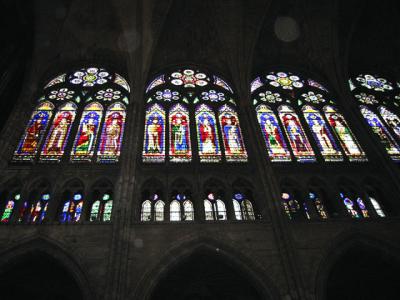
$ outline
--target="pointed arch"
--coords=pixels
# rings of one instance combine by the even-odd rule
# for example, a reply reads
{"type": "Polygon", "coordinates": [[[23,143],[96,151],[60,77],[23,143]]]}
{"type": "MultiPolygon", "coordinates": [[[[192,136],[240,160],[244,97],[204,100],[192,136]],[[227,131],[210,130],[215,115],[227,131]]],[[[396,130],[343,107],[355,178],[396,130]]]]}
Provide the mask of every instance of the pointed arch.
{"type": "Polygon", "coordinates": [[[126,115],[126,106],[120,102],[116,102],[109,106],[106,112],[99,144],[97,155],[97,161],[103,163],[114,163],[118,162],[121,150],[124,132],[126,115]]]}
{"type": "Polygon", "coordinates": [[[71,161],[91,161],[95,151],[96,144],[98,132],[100,127],[103,113],[103,106],[98,102],[91,102],[84,108],[77,133],[75,139],[71,153],[71,161]]]}
{"type": "Polygon", "coordinates": [[[36,237],[15,241],[12,245],[1,251],[0,262],[1,270],[7,271],[7,265],[16,262],[21,258],[26,257],[31,257],[34,255],[43,255],[43,257],[49,257],[67,271],[70,276],[74,279],[80,290],[82,299],[86,300],[93,299],[96,297],[93,286],[91,284],[86,270],[88,269],[83,264],[79,256],[75,253],[74,249],[68,249],[66,246],[59,243],[48,238],[40,237],[36,237]]]}
{"type": "Polygon", "coordinates": [[[262,299],[278,299],[280,294],[272,278],[268,277],[267,273],[261,265],[254,259],[251,259],[256,256],[251,253],[247,255],[238,251],[239,247],[227,244],[220,241],[216,241],[206,237],[192,238],[180,242],[170,249],[165,249],[163,257],[150,266],[148,270],[143,277],[130,296],[133,299],[150,299],[157,284],[161,278],[163,278],[181,262],[197,253],[215,253],[215,249],[218,249],[218,255],[228,263],[245,273],[254,285],[258,292],[262,294],[262,299]]]}
{"type": "Polygon", "coordinates": [[[23,161],[31,161],[35,158],[40,146],[45,132],[50,122],[54,110],[54,106],[50,101],[46,101],[41,103],[37,106],[32,114],[30,119],[26,127],[25,131],[15,152],[13,159],[16,161],[20,160],[23,161]]]}
{"type": "Polygon", "coordinates": [[[75,119],[77,107],[73,102],[68,102],[63,105],[59,107],[57,114],[55,116],[42,150],[40,158],[41,161],[52,161],[59,162],[64,154],[65,147],[68,141],[69,136],[72,125],[75,119]]]}

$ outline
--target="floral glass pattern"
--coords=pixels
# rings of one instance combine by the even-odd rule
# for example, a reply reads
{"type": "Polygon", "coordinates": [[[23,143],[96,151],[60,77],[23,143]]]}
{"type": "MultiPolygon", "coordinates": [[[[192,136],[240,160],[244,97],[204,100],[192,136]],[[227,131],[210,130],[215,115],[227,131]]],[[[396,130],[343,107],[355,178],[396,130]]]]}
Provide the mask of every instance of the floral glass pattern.
{"type": "Polygon", "coordinates": [[[360,74],[360,75],[356,77],[356,79],[361,85],[362,86],[368,89],[373,89],[371,90],[382,92],[388,91],[393,89],[393,87],[391,83],[386,79],[367,74],[363,75],[364,74],[360,74]]]}
{"type": "Polygon", "coordinates": [[[106,83],[110,80],[111,80],[111,74],[107,71],[105,69],[94,67],[89,67],[91,68],[83,69],[77,71],[72,75],[70,77],[70,82],[73,84],[77,85],[81,85],[85,87],[92,87],[95,85],[102,85],[106,83]]]}
{"type": "Polygon", "coordinates": [[[286,74],[288,73],[283,72],[273,73],[273,72],[268,75],[265,77],[269,80],[269,84],[275,87],[279,87],[286,90],[291,90],[295,88],[299,88],[303,87],[304,84],[302,80],[296,75],[286,74]]]}

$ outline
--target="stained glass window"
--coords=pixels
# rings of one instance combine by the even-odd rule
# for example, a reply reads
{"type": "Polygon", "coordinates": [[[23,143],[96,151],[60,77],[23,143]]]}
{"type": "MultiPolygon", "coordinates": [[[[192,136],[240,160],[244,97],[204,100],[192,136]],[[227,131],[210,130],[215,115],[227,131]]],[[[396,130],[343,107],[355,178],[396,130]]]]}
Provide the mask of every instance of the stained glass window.
{"type": "Polygon", "coordinates": [[[183,203],[184,216],[184,220],[187,221],[193,221],[194,219],[194,210],[193,203],[189,200],[185,200],[183,203]]]}
{"type": "Polygon", "coordinates": [[[339,141],[345,153],[350,161],[363,161],[367,160],[366,156],[364,152],[357,141],[344,118],[334,107],[330,106],[324,106],[324,112],[329,124],[333,130],[336,137],[339,141]]]}
{"type": "Polygon", "coordinates": [[[356,209],[355,208],[354,202],[344,194],[342,193],[340,193],[340,198],[341,196],[342,201],[346,208],[349,215],[353,218],[358,218],[360,217],[356,209]]]}
{"type": "Polygon", "coordinates": [[[326,124],[320,112],[311,106],[306,105],[302,108],[305,119],[308,125],[317,144],[321,154],[326,161],[342,161],[343,159],[340,151],[336,143],[330,130],[326,124]]]}
{"type": "Polygon", "coordinates": [[[53,113],[54,105],[48,101],[42,103],[36,108],[31,117],[25,130],[25,132],[19,144],[17,149],[14,154],[14,160],[29,161],[33,160],[36,156],[37,152],[39,148],[44,134],[47,128],[53,113]]]}
{"type": "Polygon", "coordinates": [[[29,209],[25,211],[25,215],[24,218],[26,223],[32,223],[30,224],[40,223],[44,220],[47,211],[50,198],[50,195],[47,193],[40,195],[39,199],[35,200],[33,200],[29,209]]]}
{"type": "Polygon", "coordinates": [[[54,118],[53,123],[50,129],[42,150],[40,159],[43,161],[60,161],[64,153],[65,148],[70,132],[73,123],[76,115],[77,106],[72,102],[68,102],[59,108],[57,113],[54,118]]]}
{"type": "Polygon", "coordinates": [[[9,223],[15,207],[18,201],[21,197],[20,194],[15,194],[12,198],[7,201],[3,212],[0,221],[2,223],[9,223]]]}
{"type": "Polygon", "coordinates": [[[97,151],[97,162],[104,163],[117,162],[119,157],[126,112],[125,106],[120,101],[129,104],[128,95],[130,88],[126,80],[120,75],[98,67],[88,67],[62,74],[51,80],[44,88],[38,100],[39,104],[32,114],[22,138],[13,156],[13,161],[34,161],[40,152],[39,158],[40,162],[60,162],[66,155],[70,154],[69,160],[75,162],[92,162],[97,151]],[[100,149],[101,141],[97,141],[102,122],[104,123],[102,138],[104,148],[100,149]],[[70,132],[77,132],[73,143],[69,141],[70,132]],[[75,121],[76,114],[83,110],[79,123],[75,121]],[[104,120],[103,110],[106,110],[106,119],[104,120]]]}
{"type": "Polygon", "coordinates": [[[145,136],[144,140],[143,157],[143,161],[159,162],[163,162],[165,158],[165,112],[163,108],[158,104],[154,104],[147,109],[146,113],[145,136]]]}
{"type": "Polygon", "coordinates": [[[154,206],[155,210],[155,221],[164,221],[164,209],[165,205],[163,201],[161,200],[157,200],[154,206]]]}
{"type": "Polygon", "coordinates": [[[92,102],[86,106],[83,112],[78,130],[71,153],[71,161],[91,161],[94,151],[96,144],[97,136],[99,129],[101,121],[103,111],[103,107],[97,102],[92,102]]]}
{"type": "Polygon", "coordinates": [[[239,123],[239,119],[237,114],[234,109],[233,109],[227,105],[223,105],[219,110],[219,121],[223,139],[225,150],[225,156],[227,161],[247,161],[247,152],[245,148],[241,131],[239,123]]]}
{"type": "Polygon", "coordinates": [[[315,161],[314,153],[306,135],[305,134],[299,119],[297,115],[292,108],[286,105],[283,105],[278,108],[280,118],[283,125],[292,149],[294,156],[301,162],[311,161],[315,161]]]}
{"type": "Polygon", "coordinates": [[[107,222],[111,221],[111,217],[112,211],[113,201],[111,198],[110,194],[105,193],[104,195],[103,193],[101,200],[96,200],[92,205],[90,213],[90,221],[100,221],[107,222]]]}
{"type": "Polygon", "coordinates": [[[191,161],[191,149],[190,130],[189,115],[188,111],[184,106],[180,104],[176,104],[170,109],[169,116],[169,142],[170,140],[169,150],[170,160],[173,162],[186,162],[191,161]]]}
{"type": "Polygon", "coordinates": [[[233,200],[232,198],[234,208],[235,216],[236,220],[255,220],[255,218],[253,206],[250,200],[246,199],[244,195],[240,193],[236,193],[235,195],[234,193],[233,200]]]}
{"type": "Polygon", "coordinates": [[[372,75],[366,74],[364,75],[360,74],[360,75],[356,77],[357,82],[359,82],[361,86],[366,87],[364,88],[370,89],[376,91],[382,92],[390,90],[394,89],[393,88],[392,84],[386,79],[384,78],[376,77],[372,75]]]}
{"type": "MultiPolygon", "coordinates": [[[[319,151],[324,161],[339,162],[345,160],[340,147],[355,146],[349,150],[343,149],[350,161],[361,161],[366,160],[365,156],[354,137],[351,133],[346,136],[346,140],[341,140],[334,129],[330,127],[331,123],[327,120],[326,113],[322,114],[323,105],[334,103],[328,89],[320,83],[310,78],[305,79],[290,72],[271,72],[266,75],[257,77],[251,84],[252,102],[255,108],[263,136],[272,162],[291,161],[290,149],[298,162],[316,162],[316,155],[319,151]],[[310,130],[303,130],[302,114],[310,130]],[[282,134],[280,125],[282,125],[288,142],[287,146],[282,134]],[[313,138],[308,137],[309,131],[313,138]]],[[[336,111],[329,105],[329,109],[336,111]]],[[[309,209],[304,206],[304,210],[309,209]]],[[[346,131],[348,128],[346,123],[346,131]]]]}
{"type": "Polygon", "coordinates": [[[204,201],[205,216],[206,220],[213,220],[217,221],[222,220],[227,220],[227,216],[225,204],[221,199],[217,199],[215,195],[211,192],[204,201]]]}
{"type": "Polygon", "coordinates": [[[272,110],[268,106],[264,105],[259,105],[256,109],[258,119],[263,135],[271,161],[291,161],[291,157],[289,152],[281,130],[280,126],[276,117],[272,110]]]}
{"type": "Polygon", "coordinates": [[[65,201],[62,207],[62,210],[60,216],[60,223],[75,223],[80,221],[82,212],[83,204],[83,199],[82,194],[78,193],[75,193],[72,198],[65,201]]]}
{"type": "Polygon", "coordinates": [[[393,160],[400,161],[400,149],[398,145],[391,134],[386,127],[381,121],[377,115],[366,107],[364,106],[360,106],[360,110],[366,121],[376,135],[384,146],[387,152],[393,160]]]}
{"type": "Polygon", "coordinates": [[[117,102],[108,107],[105,117],[103,125],[102,132],[99,144],[97,155],[97,161],[102,162],[108,163],[117,162],[119,159],[124,131],[126,114],[126,109],[124,104],[117,102]]]}
{"type": "Polygon", "coordinates": [[[221,162],[223,158],[222,154],[225,147],[225,157],[227,162],[247,162],[247,155],[239,122],[233,90],[228,83],[218,76],[195,69],[187,68],[181,68],[156,77],[148,86],[146,90],[146,102],[145,127],[142,160],[147,163],[153,162],[157,163],[167,161],[179,163],[191,161],[193,153],[197,151],[201,162],[221,162]],[[192,148],[191,142],[197,140],[198,147],[192,148]],[[220,127],[223,140],[221,145],[218,127],[220,127]],[[194,111],[196,120],[190,120],[190,115],[194,111]],[[196,131],[196,138],[190,135],[196,131]],[[165,157],[165,152],[169,153],[165,157]]]}
{"type": "Polygon", "coordinates": [[[386,215],[381,206],[377,200],[374,196],[368,195],[369,200],[371,203],[373,208],[374,208],[376,215],[383,218],[387,216],[386,215]]]}
{"type": "Polygon", "coordinates": [[[164,221],[164,213],[165,203],[161,200],[157,194],[153,194],[150,198],[150,200],[148,199],[142,202],[141,209],[141,221],[147,222],[148,221],[164,221]]]}
{"type": "Polygon", "coordinates": [[[392,130],[396,137],[400,140],[400,118],[395,114],[385,107],[384,106],[380,106],[379,108],[379,112],[381,116],[386,123],[392,130]]]}
{"type": "Polygon", "coordinates": [[[289,219],[292,219],[296,217],[301,211],[301,207],[299,203],[290,193],[284,192],[283,192],[281,196],[281,202],[285,213],[289,219]]]}
{"type": "Polygon", "coordinates": [[[221,152],[219,144],[218,129],[216,123],[216,119],[214,113],[209,106],[202,104],[196,108],[196,121],[197,133],[198,147],[200,159],[201,162],[217,162],[221,160],[221,152]]]}
{"type": "Polygon", "coordinates": [[[170,221],[181,221],[181,208],[179,202],[177,200],[173,200],[170,205],[170,221]]]}
{"type": "Polygon", "coordinates": [[[328,219],[328,213],[322,200],[317,194],[313,192],[309,192],[308,195],[308,197],[311,203],[313,203],[316,211],[318,215],[321,219],[328,219]]]}
{"type": "Polygon", "coordinates": [[[141,214],[141,221],[151,221],[152,211],[152,207],[151,202],[150,200],[146,200],[142,203],[141,214]]]}

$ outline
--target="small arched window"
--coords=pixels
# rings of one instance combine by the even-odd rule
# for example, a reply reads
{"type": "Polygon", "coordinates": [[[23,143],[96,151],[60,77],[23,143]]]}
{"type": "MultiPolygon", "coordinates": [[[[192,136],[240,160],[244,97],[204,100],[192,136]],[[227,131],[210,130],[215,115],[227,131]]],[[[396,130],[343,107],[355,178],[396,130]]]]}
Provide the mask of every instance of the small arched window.
{"type": "Polygon", "coordinates": [[[15,193],[5,193],[6,195],[6,201],[4,206],[3,209],[1,217],[0,222],[6,224],[4,223],[9,223],[12,216],[18,203],[21,198],[21,195],[17,192],[13,192],[15,193]]]}
{"type": "Polygon", "coordinates": [[[312,205],[315,211],[319,218],[323,220],[328,219],[328,212],[326,208],[320,195],[319,195],[313,191],[309,191],[308,197],[309,199],[309,204],[312,205]]]}
{"type": "Polygon", "coordinates": [[[40,162],[59,162],[64,159],[68,160],[66,153],[70,153],[69,160],[75,162],[91,162],[95,160],[95,154],[97,149],[97,162],[106,163],[118,161],[122,140],[126,114],[125,104],[129,103],[128,98],[130,89],[125,79],[117,73],[112,73],[102,68],[90,67],[59,75],[48,83],[42,91],[42,96],[38,99],[39,104],[33,112],[19,144],[14,154],[13,161],[35,161],[40,152],[40,162]],[[70,132],[77,132],[73,143],[69,142],[70,138],[70,132]],[[102,133],[100,141],[98,136],[102,127],[102,133]],[[105,117],[102,111],[106,110],[105,117]]]}
{"type": "Polygon", "coordinates": [[[146,96],[147,102],[146,107],[143,150],[143,162],[163,162],[167,159],[171,162],[191,162],[193,152],[197,150],[200,162],[222,162],[224,157],[227,162],[247,162],[247,152],[245,148],[233,91],[229,85],[219,77],[199,70],[186,68],[172,71],[158,76],[151,81],[146,90],[146,96]],[[197,148],[191,145],[193,141],[197,141],[197,148]],[[194,115],[195,120],[190,121],[190,115],[194,115]]]}
{"type": "Polygon", "coordinates": [[[362,198],[358,197],[351,197],[355,194],[350,191],[348,191],[342,190],[339,194],[342,202],[344,205],[350,217],[355,218],[369,218],[369,213],[367,208],[362,198]]]}
{"type": "Polygon", "coordinates": [[[399,114],[400,110],[399,93],[400,89],[399,84],[395,84],[386,78],[378,75],[366,74],[360,74],[349,80],[350,89],[354,95],[354,99],[360,104],[359,108],[363,117],[375,136],[380,142],[392,160],[396,161],[400,161],[400,121],[399,114]]]}
{"type": "Polygon", "coordinates": [[[300,205],[298,201],[292,194],[285,191],[283,191],[281,196],[281,200],[284,212],[285,212],[289,219],[294,219],[299,215],[301,215],[302,210],[300,205]]]}
{"type": "Polygon", "coordinates": [[[176,194],[170,204],[170,221],[193,221],[194,219],[194,212],[193,203],[183,194],[176,194]]]}
{"type": "MultiPolygon", "coordinates": [[[[257,77],[251,84],[251,93],[261,131],[267,147],[269,157],[272,162],[292,161],[290,150],[297,161],[302,162],[315,162],[318,154],[325,161],[343,161],[345,156],[351,161],[363,161],[367,160],[364,153],[340,114],[342,128],[336,127],[328,120],[328,115],[321,113],[329,107],[336,112],[337,108],[333,108],[334,103],[329,92],[324,86],[312,79],[305,79],[289,72],[271,72],[267,75],[257,77]],[[286,133],[287,143],[282,133],[286,133]],[[346,131],[334,131],[338,129],[346,131]]],[[[334,117],[339,116],[338,112],[334,117]]]]}
{"type": "Polygon", "coordinates": [[[81,219],[83,204],[83,197],[82,193],[74,193],[72,194],[68,192],[67,194],[66,192],[67,198],[65,201],[62,206],[60,217],[60,223],[76,223],[80,221],[81,219]]]}
{"type": "Polygon", "coordinates": [[[142,202],[141,209],[141,221],[145,222],[152,221],[164,221],[164,219],[165,203],[160,199],[159,198],[158,194],[154,194],[150,196],[150,199],[146,199],[146,200],[142,202]]]}
{"type": "Polygon", "coordinates": [[[225,203],[220,199],[216,197],[213,193],[210,193],[204,201],[205,217],[206,220],[211,220],[218,221],[227,220],[227,215],[225,203]]]}
{"type": "Polygon", "coordinates": [[[109,192],[107,193],[103,193],[100,197],[100,198],[94,201],[91,208],[90,215],[90,221],[95,221],[110,222],[111,220],[112,211],[113,205],[113,201],[110,193],[109,192]]]}
{"type": "Polygon", "coordinates": [[[378,200],[374,192],[369,192],[368,194],[368,198],[371,203],[372,206],[375,212],[375,213],[378,217],[385,218],[386,216],[386,214],[378,201],[378,200]]]}
{"type": "Polygon", "coordinates": [[[241,193],[235,193],[232,198],[235,215],[236,220],[255,220],[255,216],[253,206],[250,200],[249,200],[241,193]]]}

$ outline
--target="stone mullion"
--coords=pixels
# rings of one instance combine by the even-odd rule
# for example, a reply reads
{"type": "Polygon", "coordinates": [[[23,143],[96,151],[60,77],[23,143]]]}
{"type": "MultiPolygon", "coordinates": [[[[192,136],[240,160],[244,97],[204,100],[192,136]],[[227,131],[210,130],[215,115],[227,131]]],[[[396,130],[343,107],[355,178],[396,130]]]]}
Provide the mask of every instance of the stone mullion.
{"type": "MultiPolygon", "coordinates": [[[[126,241],[130,240],[130,228],[133,220],[134,212],[132,208],[137,206],[134,204],[139,200],[134,198],[135,174],[138,150],[140,146],[138,137],[140,136],[140,126],[138,126],[143,114],[142,106],[142,96],[143,86],[133,85],[136,80],[131,80],[130,84],[132,88],[130,96],[130,105],[128,106],[127,121],[124,137],[124,144],[120,159],[121,171],[118,182],[115,188],[115,205],[112,218],[112,223],[113,229],[110,244],[110,257],[106,281],[106,291],[104,294],[104,299],[125,299],[127,271],[129,258],[129,245],[126,241]]],[[[130,70],[136,70],[134,63],[129,63],[130,70]]],[[[130,72],[131,78],[136,74],[130,72]]]]}
{"type": "MultiPolygon", "coordinates": [[[[293,242],[290,236],[290,229],[287,221],[284,217],[280,204],[276,201],[267,200],[264,214],[268,213],[268,218],[271,222],[277,247],[281,256],[280,258],[287,282],[287,292],[291,293],[291,297],[295,299],[305,299],[304,294],[305,290],[301,272],[293,249],[293,242]]],[[[276,179],[277,177],[271,163],[266,160],[267,153],[264,142],[259,131],[259,127],[257,123],[255,109],[248,104],[251,103],[250,95],[242,93],[242,98],[246,101],[241,101],[244,118],[241,118],[243,127],[248,129],[247,132],[249,144],[253,146],[252,162],[251,158],[249,162],[257,166],[264,191],[265,199],[280,199],[281,195],[279,188],[279,183],[276,179]]]]}

